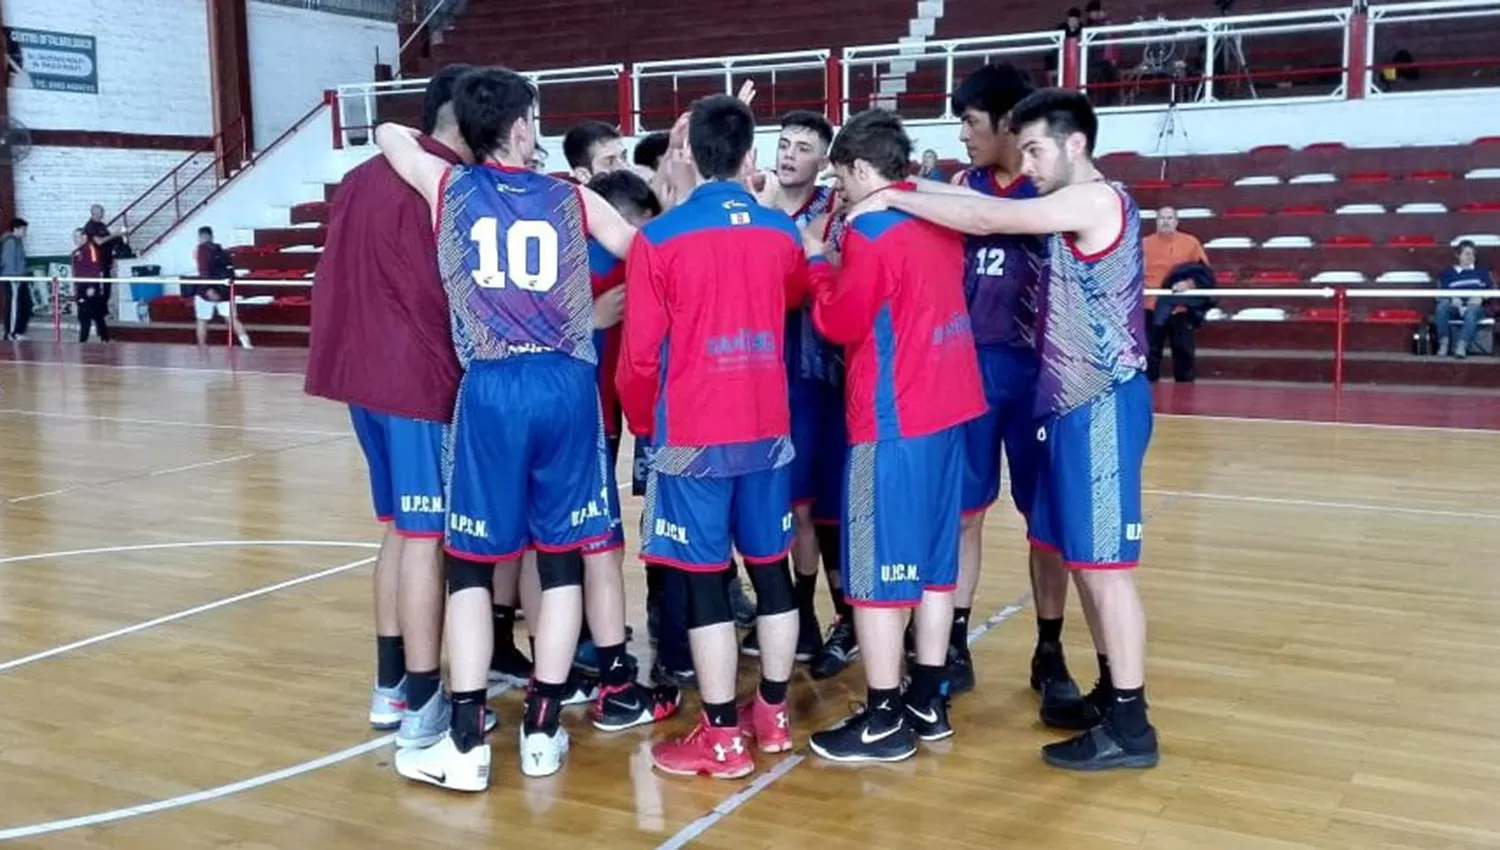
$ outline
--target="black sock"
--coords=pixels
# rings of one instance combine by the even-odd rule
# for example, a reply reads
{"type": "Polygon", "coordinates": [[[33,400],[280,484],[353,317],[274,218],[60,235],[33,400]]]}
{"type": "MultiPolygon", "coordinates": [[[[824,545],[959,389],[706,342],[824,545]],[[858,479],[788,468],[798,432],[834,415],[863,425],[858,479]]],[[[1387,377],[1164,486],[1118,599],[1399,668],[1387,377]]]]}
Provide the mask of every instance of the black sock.
{"type": "Polygon", "coordinates": [[[1063,618],[1049,619],[1037,617],[1038,646],[1059,644],[1063,626],[1063,618]]]}
{"type": "Polygon", "coordinates": [[[950,645],[955,647],[962,648],[967,646],[970,618],[972,609],[967,607],[963,608],[956,608],[954,610],[952,629],[950,636],[950,645]]]}
{"type": "Polygon", "coordinates": [[[405,671],[404,642],[402,636],[377,636],[377,685],[382,688],[394,688],[400,683],[405,671]]]}
{"type": "Polygon", "coordinates": [[[626,658],[626,650],[625,643],[612,646],[597,646],[601,685],[608,687],[616,687],[627,683],[633,680],[635,673],[634,667],[626,658]]]}
{"type": "Polygon", "coordinates": [[[516,616],[516,607],[511,605],[497,605],[492,605],[492,611],[494,638],[494,644],[493,654],[499,656],[504,649],[515,649],[514,627],[516,616]]]}
{"type": "Polygon", "coordinates": [[[907,701],[911,704],[917,706],[927,706],[940,693],[942,682],[946,672],[945,666],[928,666],[914,663],[911,668],[911,681],[907,693],[907,701]]]}
{"type": "Polygon", "coordinates": [[[833,607],[838,618],[848,620],[852,615],[851,608],[844,596],[840,576],[841,564],[841,538],[842,530],[839,525],[815,524],[814,529],[818,542],[823,567],[827,577],[827,587],[833,607]]]}
{"type": "Polygon", "coordinates": [[[759,694],[764,701],[771,705],[777,705],[785,702],[787,696],[788,682],[784,681],[777,682],[762,678],[759,685],[759,694]]]}
{"type": "Polygon", "coordinates": [[[664,578],[662,567],[654,565],[646,565],[647,602],[648,606],[660,603],[664,578]]]}
{"type": "Polygon", "coordinates": [[[1114,700],[1109,710],[1111,723],[1120,734],[1127,738],[1136,738],[1146,733],[1149,726],[1147,718],[1144,686],[1132,689],[1118,689],[1114,691],[1114,700]]]}
{"type": "Polygon", "coordinates": [[[548,735],[554,734],[559,727],[563,699],[566,694],[566,683],[548,683],[537,680],[533,680],[527,696],[523,726],[524,733],[528,735],[539,732],[548,735]]]}
{"type": "Polygon", "coordinates": [[[452,696],[453,703],[452,720],[452,738],[458,750],[465,753],[483,743],[486,705],[486,692],[481,689],[472,691],[454,692],[452,696]]]}
{"type": "Polygon", "coordinates": [[[888,728],[900,721],[903,704],[899,689],[880,689],[868,688],[867,693],[867,707],[878,728],[888,728]]]}
{"type": "Polygon", "coordinates": [[[794,573],[794,591],[801,624],[816,622],[815,594],[817,581],[817,574],[805,575],[798,573],[794,573]]]}
{"type": "Polygon", "coordinates": [[[726,703],[703,703],[703,708],[711,726],[721,728],[730,728],[737,727],[739,722],[736,702],[732,700],[726,703]]]}
{"type": "Polygon", "coordinates": [[[406,699],[408,708],[413,711],[418,711],[427,704],[437,691],[440,685],[440,672],[435,669],[431,671],[406,671],[406,699]]]}
{"type": "Polygon", "coordinates": [[[1096,654],[1097,658],[1099,671],[1098,686],[1103,690],[1113,690],[1114,686],[1113,683],[1107,655],[1103,654],[1096,654]]]}

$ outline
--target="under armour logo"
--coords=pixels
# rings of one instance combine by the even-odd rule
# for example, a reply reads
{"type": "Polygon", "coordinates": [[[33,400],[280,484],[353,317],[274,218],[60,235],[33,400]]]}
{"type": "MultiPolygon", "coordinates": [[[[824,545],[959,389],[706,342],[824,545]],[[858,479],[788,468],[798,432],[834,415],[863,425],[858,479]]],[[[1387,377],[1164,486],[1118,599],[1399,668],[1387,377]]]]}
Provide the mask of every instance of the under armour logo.
{"type": "Polygon", "coordinates": [[[722,744],[715,744],[714,749],[716,760],[722,762],[727,760],[730,751],[737,755],[744,754],[744,745],[741,737],[736,736],[731,739],[731,745],[728,751],[722,744]]]}
{"type": "Polygon", "coordinates": [[[785,729],[789,727],[789,721],[786,712],[777,712],[776,718],[777,729],[785,729]]]}

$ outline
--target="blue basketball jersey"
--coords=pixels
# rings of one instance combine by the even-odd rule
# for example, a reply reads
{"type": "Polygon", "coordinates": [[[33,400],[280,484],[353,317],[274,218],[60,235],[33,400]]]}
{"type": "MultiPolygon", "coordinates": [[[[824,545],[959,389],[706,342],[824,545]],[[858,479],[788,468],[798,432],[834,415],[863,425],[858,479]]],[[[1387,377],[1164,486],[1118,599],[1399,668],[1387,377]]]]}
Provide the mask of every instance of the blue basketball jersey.
{"type": "MultiPolygon", "coordinates": [[[[969,309],[976,344],[981,346],[996,345],[1031,348],[1035,341],[1037,293],[1045,252],[1045,245],[1037,236],[998,235],[966,236],[965,298],[969,309]]],[[[963,173],[963,185],[990,196],[1017,199],[1035,198],[1038,192],[1028,179],[1021,176],[1006,186],[998,186],[991,170],[972,168],[963,173]]]]}
{"type": "Polygon", "coordinates": [[[592,286],[583,200],[575,187],[552,177],[523,170],[487,164],[475,166],[455,165],[443,179],[437,228],[439,263],[449,301],[454,344],[460,361],[466,368],[472,360],[498,360],[524,353],[560,352],[592,364],[598,361],[592,338],[592,286]]]}
{"type": "MultiPolygon", "coordinates": [[[[841,383],[842,369],[842,354],[839,348],[828,343],[817,331],[812,320],[810,308],[788,313],[785,337],[785,353],[789,376],[825,382],[836,386],[841,383]]],[[[814,189],[806,204],[791,217],[799,231],[830,211],[836,198],[832,187],[820,186],[814,189]]]]}

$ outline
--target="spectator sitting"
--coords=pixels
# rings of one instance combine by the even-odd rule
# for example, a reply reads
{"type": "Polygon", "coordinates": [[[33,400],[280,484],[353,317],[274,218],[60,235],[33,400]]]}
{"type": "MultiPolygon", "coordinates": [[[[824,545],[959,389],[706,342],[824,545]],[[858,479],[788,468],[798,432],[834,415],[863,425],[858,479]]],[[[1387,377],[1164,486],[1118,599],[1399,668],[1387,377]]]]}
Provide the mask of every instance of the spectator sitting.
{"type": "MultiPolygon", "coordinates": [[[[194,298],[197,342],[199,346],[206,346],[209,325],[216,313],[227,321],[244,349],[252,348],[249,336],[239,319],[234,305],[230,300],[230,288],[224,284],[200,284],[195,287],[194,298]]],[[[207,280],[228,280],[236,277],[231,256],[227,250],[214,241],[212,228],[205,226],[198,230],[199,243],[196,250],[196,261],[199,278],[207,280]]]]}
{"type": "Polygon", "coordinates": [[[920,168],[916,176],[937,182],[948,182],[947,178],[938,166],[938,156],[935,150],[928,149],[923,152],[920,168]]]}
{"type": "Polygon", "coordinates": [[[74,230],[75,247],[71,260],[71,273],[79,327],[79,343],[89,342],[91,328],[97,328],[99,339],[107,343],[110,339],[107,320],[111,290],[111,283],[96,280],[104,276],[105,250],[90,237],[84,228],[74,230]]]}
{"type": "MultiPolygon", "coordinates": [[[[1449,352],[1453,321],[1461,316],[1462,320],[1461,334],[1456,345],[1452,347],[1453,357],[1465,358],[1476,337],[1479,322],[1483,314],[1483,297],[1447,297],[1438,298],[1434,319],[1439,342],[1437,356],[1447,356],[1449,352]]],[[[1455,251],[1457,263],[1444,271],[1440,277],[1440,288],[1446,290],[1486,290],[1495,287],[1490,272],[1486,267],[1476,265],[1476,249],[1473,242],[1466,240],[1459,243],[1455,251]]]]}
{"type": "MultiPolygon", "coordinates": [[[[1179,275],[1177,270],[1187,264],[1196,264],[1208,270],[1209,262],[1198,238],[1180,231],[1176,210],[1168,206],[1157,210],[1156,233],[1142,240],[1147,289],[1173,288],[1179,291],[1185,287],[1183,280],[1195,281],[1197,277],[1179,275]]],[[[1195,379],[1194,360],[1194,334],[1207,309],[1189,311],[1184,306],[1198,298],[1177,299],[1174,304],[1161,306],[1163,313],[1158,317],[1155,311],[1158,306],[1156,296],[1146,296],[1145,301],[1149,344],[1148,361],[1148,380],[1158,380],[1163,346],[1169,337],[1172,343],[1174,378],[1179,382],[1190,382],[1195,379]]],[[[1211,287],[1213,276],[1209,270],[1207,276],[1211,287]]]]}
{"type": "MultiPolygon", "coordinates": [[[[1148,354],[1147,379],[1155,383],[1159,378],[1164,345],[1170,341],[1174,381],[1180,383],[1193,383],[1196,378],[1196,330],[1203,322],[1207,313],[1214,305],[1213,299],[1201,296],[1166,295],[1160,298],[1151,314],[1152,318],[1148,331],[1148,354]]],[[[1213,270],[1205,263],[1191,262],[1178,265],[1166,275],[1162,286],[1178,293],[1199,289],[1211,289],[1217,285],[1213,270]]]]}

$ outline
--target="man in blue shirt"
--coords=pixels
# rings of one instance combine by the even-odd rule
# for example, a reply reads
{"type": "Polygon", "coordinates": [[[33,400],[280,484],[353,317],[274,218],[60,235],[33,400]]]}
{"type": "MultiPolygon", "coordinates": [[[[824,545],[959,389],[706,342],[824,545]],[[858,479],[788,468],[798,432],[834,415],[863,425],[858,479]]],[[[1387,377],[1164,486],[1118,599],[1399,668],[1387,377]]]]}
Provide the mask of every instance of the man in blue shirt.
{"type": "MultiPolygon", "coordinates": [[[[1439,341],[1438,356],[1448,356],[1454,320],[1462,318],[1462,326],[1459,340],[1452,350],[1455,357],[1463,359],[1474,342],[1479,322],[1483,315],[1483,299],[1476,296],[1443,296],[1438,299],[1434,319],[1439,341]]],[[[1487,267],[1476,265],[1476,247],[1472,241],[1464,240],[1456,247],[1457,264],[1445,270],[1440,277],[1440,288],[1447,290],[1489,290],[1495,285],[1487,267]]]]}

